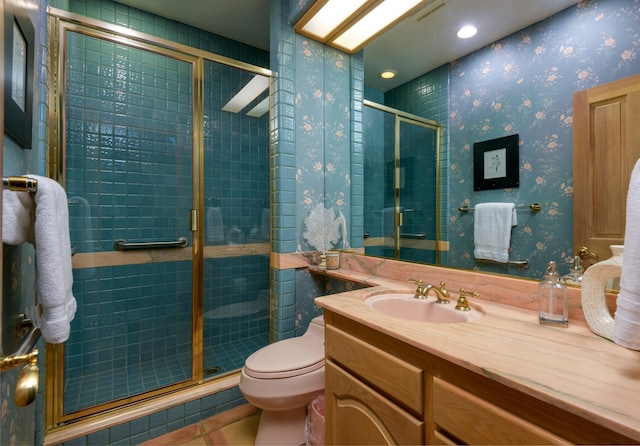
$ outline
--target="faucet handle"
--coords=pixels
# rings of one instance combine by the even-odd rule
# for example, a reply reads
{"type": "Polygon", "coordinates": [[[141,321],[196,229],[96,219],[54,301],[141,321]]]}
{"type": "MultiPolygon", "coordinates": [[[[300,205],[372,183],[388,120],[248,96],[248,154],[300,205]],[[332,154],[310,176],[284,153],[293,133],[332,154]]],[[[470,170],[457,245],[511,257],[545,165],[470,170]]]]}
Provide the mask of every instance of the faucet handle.
{"type": "Polygon", "coordinates": [[[447,289],[446,288],[446,284],[443,280],[440,283],[440,293],[436,295],[438,303],[449,303],[449,293],[447,289]]]}
{"type": "Polygon", "coordinates": [[[414,298],[420,299],[424,299],[425,298],[424,293],[424,285],[423,280],[419,279],[414,279],[410,278],[409,277],[408,282],[413,283],[417,285],[417,288],[414,295],[414,298]]]}
{"type": "Polygon", "coordinates": [[[461,311],[470,311],[471,309],[468,303],[466,295],[470,295],[474,297],[478,297],[480,295],[476,292],[463,289],[465,288],[460,288],[460,294],[455,309],[461,311]]]}

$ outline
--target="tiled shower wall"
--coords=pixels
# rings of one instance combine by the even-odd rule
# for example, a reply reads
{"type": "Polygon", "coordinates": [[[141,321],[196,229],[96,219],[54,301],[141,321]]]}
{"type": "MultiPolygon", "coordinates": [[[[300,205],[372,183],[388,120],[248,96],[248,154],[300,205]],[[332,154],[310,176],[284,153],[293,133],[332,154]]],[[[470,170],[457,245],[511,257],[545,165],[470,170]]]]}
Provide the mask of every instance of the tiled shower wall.
{"type": "MultiPolygon", "coordinates": [[[[89,182],[107,179],[91,172],[92,163],[99,163],[101,168],[113,161],[112,188],[99,192],[89,187],[90,203],[105,203],[104,207],[90,205],[90,225],[86,225],[86,207],[71,203],[70,210],[82,224],[72,228],[72,234],[82,251],[110,251],[115,238],[134,240],[176,237],[161,231],[162,225],[144,215],[144,206],[149,205],[158,210],[166,206],[167,228],[179,226],[176,207],[190,208],[191,162],[191,141],[170,138],[169,133],[175,133],[174,123],[163,122],[163,115],[172,115],[191,103],[190,92],[175,88],[173,76],[185,75],[169,66],[154,66],[153,72],[136,71],[136,61],[123,55],[124,48],[101,42],[76,59],[89,65],[81,86],[94,94],[78,100],[77,109],[80,117],[89,110],[108,110],[120,112],[131,128],[136,126],[136,120],[151,120],[161,135],[167,129],[167,137],[146,140],[148,135],[118,135],[115,124],[86,129],[84,119],[78,119],[76,131],[82,134],[77,143],[85,146],[69,164],[70,169],[87,169],[82,178],[89,182]],[[164,172],[147,172],[148,160],[127,158],[132,153],[143,153],[142,146],[149,147],[148,155],[161,164],[184,166],[184,178],[166,186],[164,172]],[[139,76],[140,102],[135,110],[118,110],[117,95],[126,92],[120,75],[127,75],[126,80],[139,76]],[[126,168],[100,150],[91,157],[93,140],[96,146],[112,144],[127,160],[126,168]],[[168,188],[171,196],[146,204],[148,187],[168,188]],[[99,71],[114,74],[97,82],[91,77],[92,63],[100,67],[99,71]],[[132,211],[114,206],[126,198],[132,211]],[[125,60],[129,65],[127,73],[118,64],[125,60]],[[110,204],[113,210],[111,215],[103,214],[110,204]],[[87,103],[105,94],[113,96],[87,103]],[[154,95],[153,103],[147,103],[149,93],[154,95]],[[158,80],[168,88],[162,93],[158,80]],[[125,171],[136,166],[141,170],[132,172],[125,171]],[[153,147],[161,151],[151,154],[153,147]]],[[[84,282],[75,294],[89,305],[76,315],[74,331],[85,341],[101,350],[105,342],[122,346],[108,355],[99,353],[84,356],[84,348],[72,342],[68,345],[72,354],[70,364],[82,366],[88,361],[98,360],[91,365],[97,369],[125,361],[127,355],[153,354],[153,350],[190,349],[191,301],[191,266],[178,264],[170,270],[167,263],[154,266],[122,267],[78,270],[76,283],[84,282]],[[178,320],[187,320],[187,326],[177,330],[179,337],[162,342],[160,334],[151,333],[131,339],[108,340],[106,331],[119,332],[118,324],[137,324],[153,316],[165,330],[178,320]],[[156,287],[152,312],[134,309],[141,289],[156,287]],[[97,284],[113,286],[115,298],[108,303],[93,299],[97,284]],[[176,300],[161,305],[157,286],[176,300]],[[143,338],[151,345],[135,344],[143,338]],[[127,308],[121,308],[117,302],[127,302],[127,308]],[[99,308],[103,316],[94,314],[99,308]],[[134,279],[131,271],[139,273],[134,279]]],[[[229,171],[211,171],[211,187],[205,194],[221,197],[229,225],[239,225],[249,233],[259,219],[268,199],[268,185],[266,116],[259,125],[245,125],[236,119],[207,115],[205,142],[212,157],[204,162],[217,167],[225,167],[224,163],[245,169],[242,177],[229,178],[229,171]]],[[[106,0],[54,1],[52,6],[111,23],[115,23],[256,65],[268,67],[268,53],[106,0]]],[[[91,437],[141,441],[242,403],[241,394],[235,389],[157,415],[96,434],[91,437]]],[[[258,291],[268,287],[268,260],[256,259],[231,268],[221,268],[220,262],[208,262],[206,268],[215,269],[216,279],[223,283],[232,283],[240,268],[249,268],[249,286],[258,291]]],[[[215,80],[218,91],[223,87],[228,97],[241,81],[232,73],[215,80]]],[[[179,122],[179,126],[190,126],[191,122],[179,122]]],[[[205,278],[213,271],[205,269],[205,278]]],[[[236,329],[233,336],[243,336],[236,329]]],[[[220,287],[212,293],[226,291],[220,287]]]]}

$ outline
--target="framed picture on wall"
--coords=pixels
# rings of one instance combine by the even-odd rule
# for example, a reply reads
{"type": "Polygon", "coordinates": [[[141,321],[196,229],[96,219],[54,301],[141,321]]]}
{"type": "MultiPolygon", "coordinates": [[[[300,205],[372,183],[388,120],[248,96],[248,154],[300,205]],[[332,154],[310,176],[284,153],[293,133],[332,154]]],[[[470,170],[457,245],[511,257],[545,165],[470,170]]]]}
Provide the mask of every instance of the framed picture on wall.
{"type": "Polygon", "coordinates": [[[474,143],[474,191],[519,187],[519,134],[474,143]]]}
{"type": "Polygon", "coordinates": [[[5,1],[4,30],[4,54],[5,80],[4,117],[5,133],[24,149],[31,149],[32,131],[33,84],[34,66],[34,28],[30,20],[28,12],[24,3],[13,0],[5,1]]]}

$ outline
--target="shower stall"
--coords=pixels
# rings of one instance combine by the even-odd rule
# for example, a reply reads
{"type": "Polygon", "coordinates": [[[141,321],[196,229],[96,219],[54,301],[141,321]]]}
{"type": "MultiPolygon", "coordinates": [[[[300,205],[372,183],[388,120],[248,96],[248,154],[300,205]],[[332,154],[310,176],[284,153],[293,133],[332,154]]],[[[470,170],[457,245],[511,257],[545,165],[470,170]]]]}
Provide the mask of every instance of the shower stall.
{"type": "Polygon", "coordinates": [[[135,32],[121,36],[121,28],[51,8],[49,22],[52,56],[51,137],[50,175],[64,184],[68,196],[74,275],[73,293],[79,305],[67,344],[49,347],[47,356],[48,427],[225,376],[240,369],[248,355],[269,342],[269,107],[272,73],[266,69],[135,32]]]}
{"type": "Polygon", "coordinates": [[[364,199],[365,219],[365,253],[369,255],[428,263],[439,263],[443,247],[440,234],[441,197],[440,158],[440,127],[436,122],[370,101],[365,101],[363,117],[364,199]]]}

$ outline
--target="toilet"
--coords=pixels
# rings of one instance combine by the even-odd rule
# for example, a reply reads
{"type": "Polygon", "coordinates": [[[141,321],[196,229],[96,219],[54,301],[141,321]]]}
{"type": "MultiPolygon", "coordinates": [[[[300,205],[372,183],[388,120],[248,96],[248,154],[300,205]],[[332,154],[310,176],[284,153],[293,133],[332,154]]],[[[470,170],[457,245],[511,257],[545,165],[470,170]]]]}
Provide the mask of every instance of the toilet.
{"type": "Polygon", "coordinates": [[[324,364],[324,323],[323,316],[318,316],[312,320],[305,333],[301,336],[279,341],[264,347],[250,355],[246,360],[241,372],[240,390],[247,401],[263,411],[254,445],[288,445],[297,446],[305,443],[305,424],[307,413],[307,407],[316,396],[324,393],[324,364]]]}

